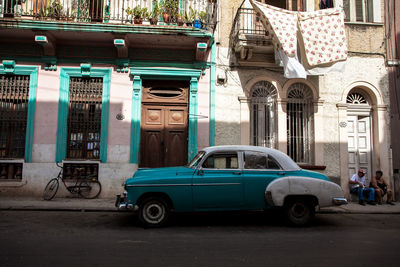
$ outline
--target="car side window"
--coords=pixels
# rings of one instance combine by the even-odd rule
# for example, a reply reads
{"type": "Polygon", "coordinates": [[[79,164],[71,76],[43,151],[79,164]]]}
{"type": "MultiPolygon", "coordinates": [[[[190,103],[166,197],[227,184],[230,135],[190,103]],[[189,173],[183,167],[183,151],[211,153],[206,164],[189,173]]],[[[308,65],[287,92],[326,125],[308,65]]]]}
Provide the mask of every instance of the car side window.
{"type": "Polygon", "coordinates": [[[270,156],[260,152],[250,151],[246,151],[244,154],[244,168],[247,169],[280,169],[280,167],[276,160],[270,156]]]}
{"type": "Polygon", "coordinates": [[[209,168],[216,169],[237,169],[238,167],[238,157],[236,153],[217,153],[210,155],[203,163],[201,167],[211,169],[209,168]]]}
{"type": "Polygon", "coordinates": [[[281,169],[281,168],[275,159],[270,156],[268,156],[268,167],[266,168],[271,169],[281,169]]]}

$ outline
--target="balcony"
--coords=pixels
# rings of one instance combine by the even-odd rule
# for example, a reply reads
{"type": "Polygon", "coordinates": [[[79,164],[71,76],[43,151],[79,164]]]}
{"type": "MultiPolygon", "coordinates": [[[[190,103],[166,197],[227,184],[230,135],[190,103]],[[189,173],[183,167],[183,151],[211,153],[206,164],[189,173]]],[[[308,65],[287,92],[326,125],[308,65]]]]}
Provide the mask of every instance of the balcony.
{"type": "MultiPolygon", "coordinates": [[[[29,20],[37,22],[62,22],[92,24],[130,25],[134,26],[140,25],[134,22],[134,17],[133,10],[138,8],[143,11],[142,16],[143,21],[141,25],[150,25],[150,16],[143,14],[146,10],[148,15],[154,12],[154,6],[156,1],[148,0],[0,0],[0,24],[7,25],[11,23],[18,23],[29,20]]],[[[200,29],[214,31],[217,17],[216,14],[216,1],[210,0],[191,0],[181,1],[177,0],[177,11],[171,21],[164,21],[162,14],[162,6],[163,0],[161,0],[159,6],[161,11],[156,17],[158,21],[154,26],[174,26],[191,27],[195,26],[200,29]],[[198,27],[192,23],[196,19],[202,21],[202,26],[198,27]]]]}
{"type": "Polygon", "coordinates": [[[276,67],[280,67],[275,63],[274,47],[273,46],[272,39],[264,28],[262,24],[257,17],[255,11],[251,8],[242,8],[244,7],[238,9],[234,22],[231,39],[232,45],[237,57],[239,65],[244,66],[276,67]]]}

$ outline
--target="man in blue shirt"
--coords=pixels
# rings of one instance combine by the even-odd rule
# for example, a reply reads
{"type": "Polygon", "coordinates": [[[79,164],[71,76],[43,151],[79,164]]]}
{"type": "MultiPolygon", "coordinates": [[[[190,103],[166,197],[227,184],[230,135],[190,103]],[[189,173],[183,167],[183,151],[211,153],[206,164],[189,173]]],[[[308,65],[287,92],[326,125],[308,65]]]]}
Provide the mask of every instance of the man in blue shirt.
{"type": "Polygon", "coordinates": [[[368,199],[367,203],[371,205],[376,205],[375,200],[375,193],[374,188],[372,188],[366,187],[365,178],[366,171],[363,169],[359,169],[357,173],[352,176],[349,181],[349,183],[351,186],[351,193],[358,194],[359,200],[359,204],[361,205],[365,205],[364,197],[364,193],[365,191],[368,195],[368,199]]]}

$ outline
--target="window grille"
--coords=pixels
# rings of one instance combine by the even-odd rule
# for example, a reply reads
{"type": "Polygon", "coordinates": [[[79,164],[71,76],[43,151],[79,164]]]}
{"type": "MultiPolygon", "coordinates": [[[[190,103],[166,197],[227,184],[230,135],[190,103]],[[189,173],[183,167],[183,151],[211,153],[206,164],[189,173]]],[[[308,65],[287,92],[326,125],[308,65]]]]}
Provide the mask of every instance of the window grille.
{"type": "Polygon", "coordinates": [[[312,135],[313,112],[313,97],[311,89],[303,83],[296,83],[290,86],[288,93],[287,112],[287,153],[293,160],[299,163],[312,163],[312,151],[311,147],[313,134],[312,135]]]}
{"type": "Polygon", "coordinates": [[[368,103],[364,96],[359,93],[350,93],[347,97],[346,102],[350,104],[368,104],[368,103]]]}
{"type": "Polygon", "coordinates": [[[99,159],[100,153],[100,137],[101,123],[102,101],[103,78],[84,78],[72,77],[70,81],[69,96],[68,130],[67,151],[67,158],[74,159],[99,159]]]}
{"type": "Polygon", "coordinates": [[[252,145],[269,147],[274,148],[276,140],[275,126],[276,114],[276,103],[277,91],[275,87],[269,82],[265,81],[260,81],[255,84],[252,89],[251,106],[251,141],[252,145]]]}
{"type": "Polygon", "coordinates": [[[24,158],[25,148],[25,142],[27,121],[27,117],[29,97],[29,91],[30,75],[0,75],[0,158],[24,158]]]}

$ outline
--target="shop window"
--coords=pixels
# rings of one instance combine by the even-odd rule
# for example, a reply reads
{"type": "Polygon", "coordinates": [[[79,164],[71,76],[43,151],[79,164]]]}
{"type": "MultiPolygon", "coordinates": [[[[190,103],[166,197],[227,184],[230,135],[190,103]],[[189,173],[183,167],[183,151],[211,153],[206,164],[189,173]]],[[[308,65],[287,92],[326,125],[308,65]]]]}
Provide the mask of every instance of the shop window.
{"type": "Polygon", "coordinates": [[[99,159],[100,155],[100,143],[101,121],[102,107],[103,79],[101,78],[92,78],[70,77],[69,100],[68,125],[67,154],[67,159],[99,159]]]}

